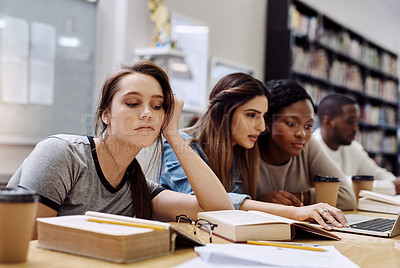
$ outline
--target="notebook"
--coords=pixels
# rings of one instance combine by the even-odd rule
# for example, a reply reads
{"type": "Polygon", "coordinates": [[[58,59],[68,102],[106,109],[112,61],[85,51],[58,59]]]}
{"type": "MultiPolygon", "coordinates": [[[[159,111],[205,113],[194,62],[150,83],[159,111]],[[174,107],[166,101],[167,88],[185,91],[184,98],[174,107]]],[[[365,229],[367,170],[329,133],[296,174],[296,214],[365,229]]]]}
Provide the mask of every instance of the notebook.
{"type": "Polygon", "coordinates": [[[348,232],[352,233],[378,236],[387,237],[392,237],[400,234],[400,211],[396,219],[392,219],[362,215],[351,214],[345,215],[346,218],[350,227],[348,228],[338,228],[331,225],[332,229],[336,231],[348,232]]]}

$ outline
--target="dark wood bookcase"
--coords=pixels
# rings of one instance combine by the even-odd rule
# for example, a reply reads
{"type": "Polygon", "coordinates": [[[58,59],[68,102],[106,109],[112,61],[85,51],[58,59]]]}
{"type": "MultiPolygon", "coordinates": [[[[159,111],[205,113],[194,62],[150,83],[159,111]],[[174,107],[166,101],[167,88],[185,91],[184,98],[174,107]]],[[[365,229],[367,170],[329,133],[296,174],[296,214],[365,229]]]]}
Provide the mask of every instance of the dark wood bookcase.
{"type": "Polygon", "coordinates": [[[298,81],[308,90],[317,107],[321,98],[327,94],[335,92],[349,95],[356,99],[361,107],[360,132],[356,139],[361,142],[370,156],[375,159],[377,163],[398,175],[400,171],[398,150],[399,146],[397,130],[398,122],[399,99],[398,95],[397,58],[396,54],[371,41],[349,28],[344,26],[313,8],[298,0],[268,0],[267,11],[267,19],[265,80],[290,78],[298,81]]]}

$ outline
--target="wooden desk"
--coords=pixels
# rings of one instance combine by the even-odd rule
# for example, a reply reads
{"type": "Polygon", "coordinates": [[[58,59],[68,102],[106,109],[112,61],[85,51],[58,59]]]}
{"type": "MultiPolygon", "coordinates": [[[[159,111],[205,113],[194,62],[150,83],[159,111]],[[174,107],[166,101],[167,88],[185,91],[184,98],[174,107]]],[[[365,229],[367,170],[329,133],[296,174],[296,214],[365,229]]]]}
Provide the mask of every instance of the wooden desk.
{"type": "MultiPolygon", "coordinates": [[[[163,256],[135,263],[127,264],[118,264],[59,252],[42,249],[36,247],[37,241],[32,241],[30,245],[28,256],[28,261],[25,263],[10,265],[0,265],[0,267],[25,268],[32,268],[55,267],[59,268],[68,267],[94,267],[98,268],[125,267],[172,267],[189,260],[197,256],[192,248],[181,248],[173,253],[163,256]]],[[[339,232],[334,232],[342,238],[342,241],[296,239],[295,242],[314,243],[321,245],[333,245],[344,255],[361,267],[400,267],[400,246],[395,247],[395,242],[400,243],[400,236],[392,238],[382,238],[364,235],[358,235],[339,232]]],[[[349,213],[355,213],[367,215],[381,215],[383,214],[364,212],[346,212],[349,213]]],[[[214,243],[229,243],[218,237],[214,237],[214,243]]],[[[384,214],[385,217],[395,218],[396,215],[384,214]]]]}

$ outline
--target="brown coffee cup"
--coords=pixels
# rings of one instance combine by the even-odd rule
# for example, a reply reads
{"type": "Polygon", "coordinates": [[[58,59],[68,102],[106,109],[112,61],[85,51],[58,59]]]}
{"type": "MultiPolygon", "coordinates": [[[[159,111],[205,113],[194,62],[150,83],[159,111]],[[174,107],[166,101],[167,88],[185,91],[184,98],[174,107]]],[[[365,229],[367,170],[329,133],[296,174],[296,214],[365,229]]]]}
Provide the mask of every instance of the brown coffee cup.
{"type": "Polygon", "coordinates": [[[333,177],[316,175],[314,179],[315,190],[316,196],[316,203],[324,202],[334,207],[336,206],[339,188],[340,181],[339,178],[333,177]]]}
{"type": "Polygon", "coordinates": [[[26,189],[20,187],[16,188],[0,187],[0,263],[17,263],[26,261],[29,243],[32,237],[33,231],[37,210],[38,201],[39,197],[34,191],[26,189]]]}
{"type": "Polygon", "coordinates": [[[352,179],[353,190],[356,197],[358,203],[359,195],[359,194],[361,190],[365,190],[372,191],[374,178],[373,176],[361,175],[356,175],[358,176],[353,176],[352,179]]]}

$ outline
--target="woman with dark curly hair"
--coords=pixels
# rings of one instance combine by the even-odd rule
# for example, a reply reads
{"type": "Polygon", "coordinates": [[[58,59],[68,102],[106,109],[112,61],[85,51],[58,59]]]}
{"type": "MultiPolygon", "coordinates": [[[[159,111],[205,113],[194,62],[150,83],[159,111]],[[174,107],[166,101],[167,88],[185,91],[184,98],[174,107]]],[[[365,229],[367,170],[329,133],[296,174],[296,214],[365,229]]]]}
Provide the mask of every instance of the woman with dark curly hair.
{"type": "MultiPolygon", "coordinates": [[[[312,135],[314,123],[314,105],[312,99],[301,85],[291,80],[275,80],[267,83],[267,87],[271,90],[272,95],[268,112],[265,118],[266,122],[266,132],[258,138],[261,159],[260,172],[257,191],[257,199],[259,200],[293,206],[301,206],[315,203],[315,190],[313,186],[313,180],[316,175],[339,177],[340,182],[337,207],[341,209],[354,209],[356,202],[352,189],[345,176],[314,139],[312,135]]],[[[325,208],[332,212],[334,208],[325,204],[325,208]]]]}

